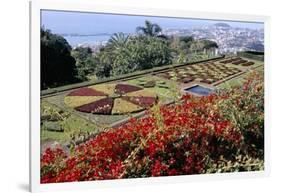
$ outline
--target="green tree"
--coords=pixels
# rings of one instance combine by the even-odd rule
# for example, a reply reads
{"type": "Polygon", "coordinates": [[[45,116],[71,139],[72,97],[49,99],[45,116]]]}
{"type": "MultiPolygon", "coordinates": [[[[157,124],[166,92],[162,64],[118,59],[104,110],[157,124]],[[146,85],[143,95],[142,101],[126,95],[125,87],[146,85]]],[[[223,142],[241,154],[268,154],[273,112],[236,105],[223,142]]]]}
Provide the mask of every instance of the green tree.
{"type": "Polygon", "coordinates": [[[201,41],[203,44],[203,48],[209,50],[207,49],[218,48],[218,46],[216,42],[209,40],[201,40],[201,41]]]}
{"type": "Polygon", "coordinates": [[[44,28],[41,28],[41,89],[46,89],[46,88],[58,86],[70,83],[78,82],[77,75],[77,69],[75,63],[75,59],[71,55],[71,47],[65,39],[61,36],[54,34],[49,30],[45,30],[44,28]]]}
{"type": "Polygon", "coordinates": [[[145,22],[145,26],[140,26],[136,28],[136,31],[139,33],[141,33],[147,36],[160,36],[162,31],[162,29],[158,24],[150,22],[151,21],[146,20],[145,22]]]}
{"type": "Polygon", "coordinates": [[[108,43],[109,46],[115,49],[117,49],[125,47],[128,41],[129,37],[130,36],[125,35],[125,34],[121,32],[119,33],[114,33],[109,40],[108,43]]]}
{"type": "Polygon", "coordinates": [[[112,66],[113,57],[110,51],[106,49],[102,49],[97,55],[96,57],[95,55],[95,59],[97,62],[97,64],[95,72],[96,76],[100,78],[104,78],[109,77],[111,76],[112,66]]]}
{"type": "Polygon", "coordinates": [[[137,70],[142,70],[164,65],[171,64],[171,50],[168,42],[164,39],[159,38],[150,36],[135,36],[128,39],[126,44],[117,48],[107,45],[103,48],[97,56],[98,64],[99,66],[97,67],[98,71],[96,75],[99,77],[107,77],[111,75],[115,76],[116,75],[124,74],[133,72],[137,70]]]}
{"type": "Polygon", "coordinates": [[[76,60],[76,64],[78,71],[78,78],[81,80],[87,80],[87,75],[94,73],[96,66],[96,62],[93,57],[92,52],[92,50],[88,47],[79,47],[73,50],[72,51],[72,55],[75,59],[76,60]]]}

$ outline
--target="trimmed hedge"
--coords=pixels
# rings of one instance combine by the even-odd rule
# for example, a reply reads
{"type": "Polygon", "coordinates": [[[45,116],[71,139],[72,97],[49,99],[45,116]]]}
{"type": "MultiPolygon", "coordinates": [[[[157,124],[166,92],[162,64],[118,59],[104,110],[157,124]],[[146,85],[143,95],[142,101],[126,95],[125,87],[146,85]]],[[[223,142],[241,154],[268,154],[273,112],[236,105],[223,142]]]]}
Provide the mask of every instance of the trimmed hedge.
{"type": "Polygon", "coordinates": [[[260,61],[264,61],[264,52],[258,52],[250,51],[246,51],[244,52],[238,52],[237,54],[238,56],[247,58],[256,60],[260,61]]]}

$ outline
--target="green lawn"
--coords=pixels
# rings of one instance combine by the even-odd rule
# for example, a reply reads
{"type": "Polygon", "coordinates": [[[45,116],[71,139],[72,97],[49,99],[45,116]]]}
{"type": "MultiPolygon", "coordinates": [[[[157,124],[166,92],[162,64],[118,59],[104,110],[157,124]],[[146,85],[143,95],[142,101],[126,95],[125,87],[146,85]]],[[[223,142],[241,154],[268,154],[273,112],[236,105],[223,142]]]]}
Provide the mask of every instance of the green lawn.
{"type": "Polygon", "coordinates": [[[156,76],[150,75],[149,75],[135,79],[129,80],[127,82],[134,85],[145,87],[145,83],[152,81],[156,82],[155,83],[155,86],[145,88],[145,89],[156,93],[158,96],[160,100],[160,102],[165,102],[170,100],[174,100],[176,97],[180,96],[180,91],[176,82],[174,81],[170,81],[156,76]]]}

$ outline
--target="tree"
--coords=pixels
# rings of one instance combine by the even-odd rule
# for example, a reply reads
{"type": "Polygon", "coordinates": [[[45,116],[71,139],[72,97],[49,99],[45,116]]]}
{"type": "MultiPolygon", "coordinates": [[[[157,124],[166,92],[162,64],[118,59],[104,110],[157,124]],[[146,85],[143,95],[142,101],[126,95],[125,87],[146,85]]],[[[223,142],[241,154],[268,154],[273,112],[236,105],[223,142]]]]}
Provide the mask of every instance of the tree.
{"type": "Polygon", "coordinates": [[[87,77],[88,74],[94,73],[96,67],[96,63],[94,59],[92,54],[92,50],[88,47],[79,47],[73,50],[72,51],[72,55],[75,59],[76,61],[76,65],[78,72],[78,76],[76,77],[82,81],[89,79],[87,77]]]}
{"type": "Polygon", "coordinates": [[[157,24],[151,22],[147,20],[145,22],[145,26],[140,26],[136,28],[136,31],[139,33],[141,33],[147,36],[152,36],[156,37],[161,35],[160,33],[162,32],[162,28],[157,24]]]}
{"type": "Polygon", "coordinates": [[[203,49],[207,49],[208,50],[209,49],[218,48],[218,46],[216,42],[209,40],[201,40],[201,41],[203,44],[203,49]]]}
{"type": "Polygon", "coordinates": [[[75,59],[71,55],[71,47],[65,39],[61,36],[54,34],[49,30],[45,30],[44,28],[41,28],[41,89],[46,89],[46,88],[58,86],[70,83],[78,82],[77,75],[77,69],[75,65],[75,59]]]}
{"type": "Polygon", "coordinates": [[[164,65],[171,64],[171,50],[167,41],[164,39],[148,36],[136,36],[134,37],[130,37],[125,45],[117,48],[111,47],[110,45],[106,45],[97,55],[98,65],[98,71],[96,75],[99,77],[105,77],[119,75],[133,72],[137,70],[142,70],[164,65]]]}
{"type": "Polygon", "coordinates": [[[111,47],[116,49],[120,48],[124,48],[122,47],[126,46],[127,42],[128,42],[129,36],[128,36],[121,32],[117,33],[114,33],[111,37],[108,42],[109,46],[111,46],[111,47]]]}
{"type": "Polygon", "coordinates": [[[190,51],[195,53],[203,51],[204,47],[204,44],[199,40],[195,40],[197,41],[193,41],[190,46],[190,51]]]}
{"type": "Polygon", "coordinates": [[[95,56],[95,61],[96,59],[98,66],[97,64],[96,70],[95,72],[97,77],[102,78],[110,77],[111,76],[112,66],[112,61],[113,61],[112,57],[113,57],[111,53],[107,49],[103,49],[97,54],[99,55],[95,56]]]}
{"type": "Polygon", "coordinates": [[[194,41],[194,38],[191,36],[182,36],[180,37],[180,41],[181,41],[185,43],[190,43],[194,41]]]}

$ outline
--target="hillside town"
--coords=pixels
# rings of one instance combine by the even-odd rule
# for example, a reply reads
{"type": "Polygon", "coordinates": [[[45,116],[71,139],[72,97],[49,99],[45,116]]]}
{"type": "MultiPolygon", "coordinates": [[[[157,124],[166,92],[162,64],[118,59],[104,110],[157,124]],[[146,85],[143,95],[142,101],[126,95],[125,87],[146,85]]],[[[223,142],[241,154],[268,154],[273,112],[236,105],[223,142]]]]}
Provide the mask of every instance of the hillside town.
{"type": "Polygon", "coordinates": [[[258,51],[264,51],[264,29],[253,29],[245,28],[231,27],[230,25],[223,23],[217,23],[217,24],[206,26],[193,28],[177,29],[167,29],[162,32],[168,35],[180,35],[178,36],[190,35],[197,39],[206,39],[214,41],[218,44],[219,48],[218,47],[218,52],[223,54],[226,53],[235,53],[239,51],[249,50],[258,51]]]}

